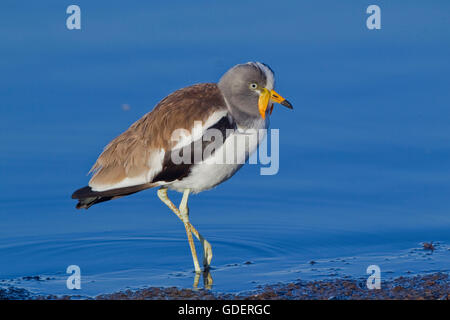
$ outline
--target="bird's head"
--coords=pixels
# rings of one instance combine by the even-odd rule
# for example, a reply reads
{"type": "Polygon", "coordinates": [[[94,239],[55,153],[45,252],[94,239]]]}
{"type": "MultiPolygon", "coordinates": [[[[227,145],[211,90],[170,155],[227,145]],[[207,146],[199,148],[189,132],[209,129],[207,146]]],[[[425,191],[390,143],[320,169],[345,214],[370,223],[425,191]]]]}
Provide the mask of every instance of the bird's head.
{"type": "Polygon", "coordinates": [[[266,113],[272,113],[273,103],[278,103],[290,109],[294,109],[291,104],[274,90],[274,74],[270,67],[265,64],[258,62],[248,62],[250,63],[236,65],[230,69],[223,75],[218,84],[219,87],[226,100],[232,114],[244,116],[259,117],[266,118],[266,113]]]}

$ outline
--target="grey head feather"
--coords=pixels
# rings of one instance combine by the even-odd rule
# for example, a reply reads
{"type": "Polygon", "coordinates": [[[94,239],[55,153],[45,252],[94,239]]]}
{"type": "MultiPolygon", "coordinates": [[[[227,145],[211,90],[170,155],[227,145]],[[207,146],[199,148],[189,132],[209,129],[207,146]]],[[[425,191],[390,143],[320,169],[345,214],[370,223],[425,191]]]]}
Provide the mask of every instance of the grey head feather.
{"type": "Polygon", "coordinates": [[[247,126],[257,120],[262,120],[258,107],[259,92],[250,89],[250,84],[255,83],[260,87],[264,87],[270,90],[274,88],[274,78],[273,71],[266,65],[259,62],[250,62],[245,64],[239,64],[233,67],[226,72],[219,81],[218,86],[225,99],[230,112],[237,124],[241,126],[247,126]]]}

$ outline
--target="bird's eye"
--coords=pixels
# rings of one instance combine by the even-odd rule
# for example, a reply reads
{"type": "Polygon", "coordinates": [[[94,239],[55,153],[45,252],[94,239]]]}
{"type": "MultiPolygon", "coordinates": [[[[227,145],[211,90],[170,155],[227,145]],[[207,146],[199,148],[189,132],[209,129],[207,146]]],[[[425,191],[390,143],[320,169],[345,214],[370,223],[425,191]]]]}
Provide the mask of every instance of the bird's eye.
{"type": "Polygon", "coordinates": [[[258,85],[256,83],[252,83],[249,85],[250,89],[254,89],[253,90],[257,89],[258,85]]]}

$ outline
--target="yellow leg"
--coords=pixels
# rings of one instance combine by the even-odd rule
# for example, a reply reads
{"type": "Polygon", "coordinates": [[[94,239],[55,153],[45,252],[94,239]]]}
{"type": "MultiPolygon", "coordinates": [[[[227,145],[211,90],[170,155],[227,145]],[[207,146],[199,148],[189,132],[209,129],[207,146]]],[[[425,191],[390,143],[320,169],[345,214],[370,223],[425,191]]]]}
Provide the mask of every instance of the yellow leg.
{"type": "MultiPolygon", "coordinates": [[[[203,264],[206,270],[209,267],[212,257],[212,249],[210,243],[203,237],[201,235],[192,225],[188,222],[190,226],[191,230],[197,238],[201,243],[204,251],[203,256],[203,264]]],[[[185,215],[188,219],[189,214],[189,210],[187,204],[188,198],[190,192],[188,188],[183,194],[183,196],[179,209],[181,215],[185,215]]]]}
{"type": "Polygon", "coordinates": [[[203,255],[203,263],[206,270],[209,266],[212,258],[212,251],[211,246],[208,241],[201,236],[201,235],[190,223],[188,219],[189,213],[187,205],[187,202],[189,194],[189,189],[185,190],[179,209],[174,205],[168,197],[166,188],[160,188],[157,193],[162,202],[166,204],[178,217],[184,223],[194,261],[194,267],[196,268],[196,272],[201,269],[198,266],[198,261],[194,244],[193,242],[191,233],[193,233],[196,237],[201,243],[203,247],[204,254],[203,255]]]}
{"type": "Polygon", "coordinates": [[[191,230],[192,232],[201,243],[203,248],[203,264],[205,269],[209,268],[212,258],[213,254],[212,253],[212,248],[209,242],[191,225],[191,230]]]}
{"type": "Polygon", "coordinates": [[[200,269],[195,246],[192,235],[191,226],[190,222],[189,221],[189,215],[187,205],[187,201],[190,191],[189,189],[186,189],[183,194],[182,202],[181,202],[179,211],[181,215],[186,231],[187,236],[191,251],[194,265],[195,269],[195,272],[201,272],[201,269],[200,269]]]}

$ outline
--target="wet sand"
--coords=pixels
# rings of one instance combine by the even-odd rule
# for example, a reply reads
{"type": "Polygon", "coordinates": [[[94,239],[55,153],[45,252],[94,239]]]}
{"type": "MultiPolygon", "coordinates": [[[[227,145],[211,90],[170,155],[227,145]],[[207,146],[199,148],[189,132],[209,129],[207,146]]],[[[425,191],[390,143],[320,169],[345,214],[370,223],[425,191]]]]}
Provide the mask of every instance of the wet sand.
{"type": "Polygon", "coordinates": [[[35,295],[25,289],[15,288],[0,289],[0,300],[11,299],[39,300],[44,299],[86,299],[109,300],[221,300],[280,300],[358,300],[367,299],[371,300],[386,299],[415,300],[450,300],[450,278],[448,274],[442,273],[431,274],[397,278],[393,280],[381,282],[381,289],[369,290],[366,286],[366,279],[355,280],[341,279],[318,281],[301,281],[282,284],[268,285],[251,292],[238,294],[218,293],[203,289],[196,290],[190,289],[182,289],[174,287],[166,288],[151,287],[134,291],[130,290],[122,291],[110,294],[104,294],[93,297],[86,297],[75,295],[56,296],[52,295],[45,296],[41,295],[35,295]]]}

